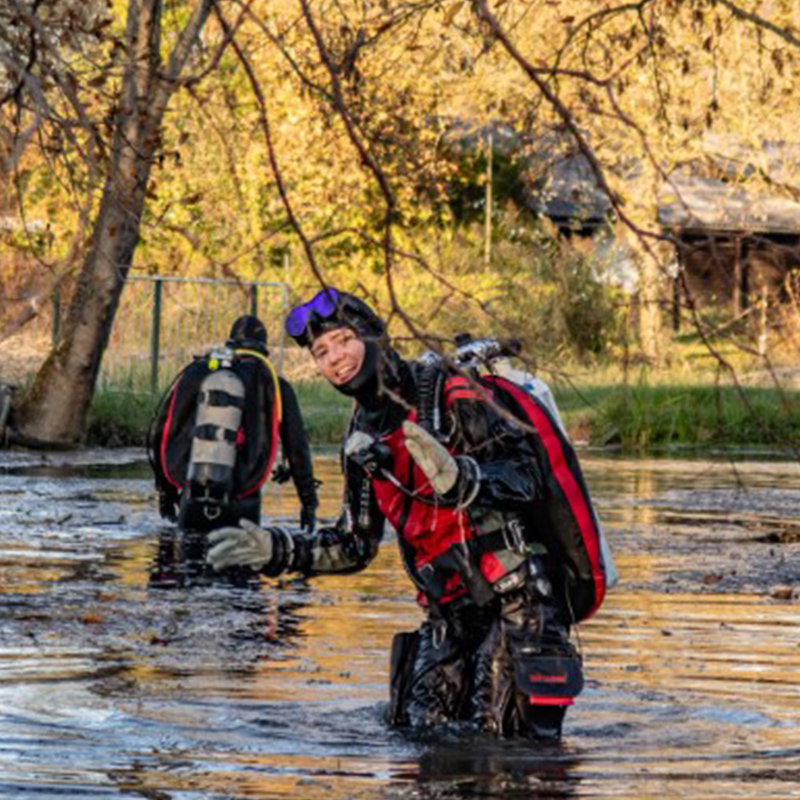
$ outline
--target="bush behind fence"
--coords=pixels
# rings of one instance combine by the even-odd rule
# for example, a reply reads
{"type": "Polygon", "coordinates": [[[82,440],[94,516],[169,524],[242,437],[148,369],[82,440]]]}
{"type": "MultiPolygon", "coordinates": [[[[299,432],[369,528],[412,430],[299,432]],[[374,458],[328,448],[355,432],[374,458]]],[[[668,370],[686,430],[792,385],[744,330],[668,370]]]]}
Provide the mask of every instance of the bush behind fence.
{"type": "Polygon", "coordinates": [[[283,320],[287,311],[288,289],[283,282],[242,282],[230,280],[131,275],[126,283],[102,365],[99,384],[101,388],[129,392],[156,392],[167,386],[176,373],[194,357],[226,341],[233,321],[242,314],[254,314],[266,324],[272,360],[281,369],[284,355],[283,320]]]}
{"type": "MultiPolygon", "coordinates": [[[[193,358],[226,341],[233,321],[242,314],[256,314],[267,326],[269,347],[273,362],[279,370],[283,368],[285,356],[283,324],[288,305],[288,285],[282,282],[242,282],[230,280],[131,275],[126,282],[101,366],[97,388],[128,393],[157,393],[169,384],[176,373],[193,358]]],[[[61,308],[57,295],[52,304],[18,334],[11,343],[14,363],[0,374],[0,379],[19,385],[30,379],[44,360],[51,344],[57,342],[61,334],[61,308]]]]}

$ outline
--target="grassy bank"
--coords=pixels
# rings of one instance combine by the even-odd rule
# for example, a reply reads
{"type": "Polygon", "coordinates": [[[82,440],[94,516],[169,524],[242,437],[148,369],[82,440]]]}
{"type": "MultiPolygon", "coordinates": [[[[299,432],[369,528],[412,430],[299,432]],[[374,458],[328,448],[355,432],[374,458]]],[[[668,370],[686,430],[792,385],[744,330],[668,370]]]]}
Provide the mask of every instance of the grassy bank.
{"type": "Polygon", "coordinates": [[[307,382],[299,382],[293,385],[297,395],[310,441],[315,444],[340,444],[346,432],[353,406],[353,401],[345,397],[323,381],[311,381],[307,382]]]}
{"type": "MultiPolygon", "coordinates": [[[[141,446],[145,444],[148,427],[160,397],[146,393],[131,394],[100,389],[95,395],[90,413],[87,437],[87,444],[94,446],[141,446]]],[[[311,442],[318,445],[340,443],[346,430],[353,402],[338,393],[325,383],[317,382],[299,382],[293,385],[302,411],[308,435],[311,442]]]]}
{"type": "Polygon", "coordinates": [[[759,447],[777,450],[796,450],[800,448],[800,393],[761,388],[700,386],[596,386],[585,389],[576,388],[557,391],[558,400],[573,437],[598,445],[616,445],[629,452],[648,452],[675,447],[703,447],[736,448],[759,447]]]}
{"type": "MultiPolygon", "coordinates": [[[[631,452],[648,452],[671,447],[760,447],[782,450],[800,449],[800,392],[765,388],[705,385],[630,383],[612,380],[606,375],[584,383],[555,384],[555,396],[573,439],[595,445],[614,445],[631,452]]],[[[91,411],[88,441],[93,445],[109,446],[142,445],[155,404],[150,394],[132,395],[99,391],[91,411]]],[[[294,385],[311,442],[316,445],[339,444],[346,431],[352,404],[325,383],[303,382],[294,385]]]]}
{"type": "Polygon", "coordinates": [[[135,394],[98,389],[94,396],[89,416],[87,435],[87,445],[94,446],[120,447],[127,446],[141,446],[145,444],[148,427],[159,398],[148,393],[135,394]]]}

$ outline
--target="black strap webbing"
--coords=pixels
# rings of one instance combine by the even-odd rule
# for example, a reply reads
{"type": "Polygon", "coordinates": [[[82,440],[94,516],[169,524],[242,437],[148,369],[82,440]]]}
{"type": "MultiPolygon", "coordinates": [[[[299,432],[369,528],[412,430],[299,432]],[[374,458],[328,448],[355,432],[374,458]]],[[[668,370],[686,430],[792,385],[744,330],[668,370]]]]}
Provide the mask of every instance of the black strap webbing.
{"type": "Polygon", "coordinates": [[[215,407],[229,407],[244,408],[244,398],[232,395],[222,390],[213,389],[201,391],[198,396],[198,402],[204,404],[215,407]]]}
{"type": "Polygon", "coordinates": [[[224,440],[233,443],[236,439],[236,432],[231,430],[223,429],[216,425],[210,424],[201,425],[195,426],[193,430],[193,438],[208,441],[214,441],[218,439],[218,431],[223,430],[224,440]]]}

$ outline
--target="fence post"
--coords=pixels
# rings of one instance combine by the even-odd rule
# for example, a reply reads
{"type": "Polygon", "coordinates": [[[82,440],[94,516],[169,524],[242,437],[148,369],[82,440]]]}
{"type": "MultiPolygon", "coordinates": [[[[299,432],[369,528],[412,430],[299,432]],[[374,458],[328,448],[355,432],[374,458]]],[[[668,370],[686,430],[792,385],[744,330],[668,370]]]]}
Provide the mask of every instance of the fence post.
{"type": "Polygon", "coordinates": [[[762,358],[766,356],[768,347],[769,332],[768,329],[768,289],[766,285],[762,285],[762,290],[760,304],[759,334],[758,339],[758,353],[762,358]]]}
{"type": "Polygon", "coordinates": [[[484,258],[486,266],[491,265],[492,255],[492,238],[493,222],[492,218],[493,202],[493,132],[490,126],[486,136],[486,157],[487,161],[486,172],[485,203],[485,227],[484,258]]]}
{"type": "Polygon", "coordinates": [[[287,289],[290,285],[290,278],[291,256],[289,245],[283,248],[282,257],[283,279],[287,289]]]}
{"type": "Polygon", "coordinates": [[[162,278],[156,278],[154,282],[154,295],[151,338],[151,392],[155,395],[158,391],[160,344],[161,312],[162,296],[162,278]]]}
{"type": "Polygon", "coordinates": [[[289,302],[291,270],[291,251],[288,244],[283,248],[282,255],[282,259],[283,281],[281,295],[281,308],[279,333],[279,373],[283,372],[286,342],[285,331],[285,319],[289,311],[289,302]]]}
{"type": "Polygon", "coordinates": [[[61,314],[60,287],[57,286],[54,291],[52,297],[52,329],[51,333],[53,346],[55,347],[59,344],[60,340],[61,314]]]}
{"type": "Polygon", "coordinates": [[[289,293],[287,283],[279,284],[281,288],[281,304],[279,318],[279,346],[278,373],[283,374],[285,350],[286,345],[285,324],[285,319],[288,313],[289,307],[289,293]]]}
{"type": "Polygon", "coordinates": [[[250,285],[250,316],[258,317],[258,285],[254,283],[250,285]]]}

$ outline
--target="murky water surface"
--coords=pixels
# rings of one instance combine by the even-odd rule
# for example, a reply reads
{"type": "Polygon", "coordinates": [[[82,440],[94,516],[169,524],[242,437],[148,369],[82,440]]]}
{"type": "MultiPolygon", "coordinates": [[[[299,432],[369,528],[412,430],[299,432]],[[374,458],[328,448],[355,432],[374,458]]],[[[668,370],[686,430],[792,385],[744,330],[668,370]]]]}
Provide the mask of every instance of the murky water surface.
{"type": "MultiPolygon", "coordinates": [[[[228,583],[206,580],[186,567],[186,543],[170,535],[157,518],[150,478],[137,451],[50,456],[0,453],[0,796],[19,798],[438,798],[633,797],[739,798],[800,797],[800,629],[797,599],[785,598],[800,573],[800,468],[797,464],[717,461],[637,461],[584,456],[587,475],[618,558],[622,581],[598,615],[579,630],[588,676],[588,688],[568,717],[563,745],[543,750],[529,743],[445,734],[434,739],[408,739],[384,725],[389,646],[394,632],[414,628],[420,619],[392,540],[367,572],[346,578],[228,583]]],[[[336,459],[321,459],[323,516],[337,514],[340,487],[336,459]]],[[[291,518],[297,505],[291,489],[271,489],[264,506],[277,518],[291,518]]]]}

